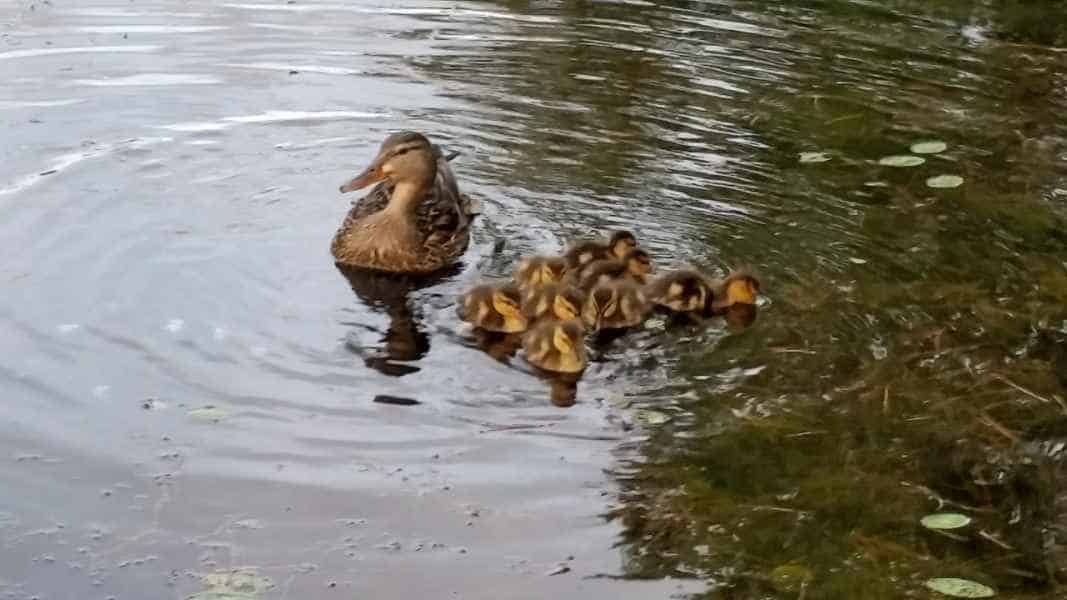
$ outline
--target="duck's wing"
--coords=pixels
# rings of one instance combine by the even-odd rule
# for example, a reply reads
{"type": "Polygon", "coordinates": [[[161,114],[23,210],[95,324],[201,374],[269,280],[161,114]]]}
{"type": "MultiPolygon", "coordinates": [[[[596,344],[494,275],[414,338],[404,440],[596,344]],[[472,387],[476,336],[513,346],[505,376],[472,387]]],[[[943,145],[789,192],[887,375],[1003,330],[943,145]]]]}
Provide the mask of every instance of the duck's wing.
{"type": "Polygon", "coordinates": [[[465,234],[474,218],[478,214],[475,203],[470,197],[460,192],[448,161],[448,156],[438,154],[436,179],[434,185],[417,209],[417,227],[424,232],[427,241],[433,243],[452,239],[465,234]]]}

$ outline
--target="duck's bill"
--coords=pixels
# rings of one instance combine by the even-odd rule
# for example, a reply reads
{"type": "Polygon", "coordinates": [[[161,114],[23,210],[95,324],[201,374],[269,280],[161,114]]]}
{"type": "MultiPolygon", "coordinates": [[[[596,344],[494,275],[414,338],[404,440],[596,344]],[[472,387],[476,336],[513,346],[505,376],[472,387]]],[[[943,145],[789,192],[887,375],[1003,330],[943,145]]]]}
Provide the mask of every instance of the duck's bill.
{"type": "Polygon", "coordinates": [[[340,192],[345,193],[355,191],[382,180],[384,178],[380,170],[376,166],[372,166],[349,181],[340,187],[340,192]]]}

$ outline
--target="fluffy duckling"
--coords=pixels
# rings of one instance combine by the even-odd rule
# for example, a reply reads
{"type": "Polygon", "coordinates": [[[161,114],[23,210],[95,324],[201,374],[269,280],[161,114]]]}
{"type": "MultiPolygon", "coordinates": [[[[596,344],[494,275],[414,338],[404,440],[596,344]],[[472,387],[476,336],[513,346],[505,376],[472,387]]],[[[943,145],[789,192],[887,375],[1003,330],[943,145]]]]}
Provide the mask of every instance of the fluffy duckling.
{"type": "Polygon", "coordinates": [[[580,320],[572,319],[567,321],[544,320],[534,325],[523,337],[523,346],[527,360],[535,366],[545,371],[556,373],[581,373],[587,365],[587,356],[584,339],[585,330],[580,320]]]}
{"type": "Polygon", "coordinates": [[[582,315],[583,321],[591,330],[600,331],[611,329],[622,329],[635,326],[644,321],[650,307],[648,300],[641,286],[634,282],[626,279],[600,281],[595,285],[586,300],[582,315]]]}
{"type": "Polygon", "coordinates": [[[530,323],[546,318],[556,319],[561,321],[579,318],[584,302],[583,294],[575,287],[560,283],[551,283],[530,289],[523,295],[522,304],[522,313],[530,323]]]}
{"type": "Polygon", "coordinates": [[[640,284],[644,284],[647,277],[652,271],[651,258],[648,253],[640,249],[635,249],[626,253],[622,258],[597,260],[587,264],[579,270],[569,272],[564,281],[588,292],[597,284],[604,281],[626,279],[633,281],[640,284]]]}
{"type": "Polygon", "coordinates": [[[563,257],[547,256],[528,256],[518,262],[513,271],[513,281],[522,291],[535,287],[558,282],[562,279],[566,268],[566,261],[563,257]]]}
{"type": "Polygon", "coordinates": [[[613,232],[607,242],[601,241],[591,241],[579,242],[567,250],[563,257],[568,269],[577,269],[596,260],[622,258],[629,252],[637,248],[637,240],[633,233],[621,230],[613,232]]]}
{"type": "Polygon", "coordinates": [[[734,305],[755,305],[761,289],[760,281],[753,273],[747,270],[734,270],[726,278],[713,282],[713,296],[706,307],[706,312],[715,315],[723,315],[734,305]]]}
{"type": "Polygon", "coordinates": [[[665,274],[650,282],[646,288],[647,297],[655,305],[674,313],[694,314],[703,311],[714,295],[711,281],[704,275],[696,270],[684,269],[665,274]]]}
{"type": "Polygon", "coordinates": [[[514,285],[507,284],[503,285],[481,285],[470,290],[460,298],[460,317],[474,326],[491,332],[512,333],[525,331],[528,326],[528,321],[521,311],[521,298],[519,290],[514,285]]]}
{"type": "Polygon", "coordinates": [[[510,358],[514,356],[521,345],[521,334],[517,333],[504,333],[488,331],[484,329],[475,329],[473,333],[474,340],[476,344],[481,350],[494,359],[500,362],[507,362],[510,358]]]}

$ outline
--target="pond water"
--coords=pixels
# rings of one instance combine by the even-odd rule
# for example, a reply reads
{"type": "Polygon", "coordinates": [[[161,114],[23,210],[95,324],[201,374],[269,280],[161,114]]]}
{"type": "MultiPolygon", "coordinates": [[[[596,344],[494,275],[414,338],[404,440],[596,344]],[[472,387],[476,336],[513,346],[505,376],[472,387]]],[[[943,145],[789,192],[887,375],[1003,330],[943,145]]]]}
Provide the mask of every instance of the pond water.
{"type": "Polygon", "coordinates": [[[1023,0],[742,2],[368,2],[161,0],[18,0],[0,7],[0,240],[0,391],[0,592],[5,598],[670,597],[819,599],[933,597],[923,583],[934,577],[962,577],[990,586],[1003,598],[1056,598],[1067,577],[1067,495],[1062,491],[1067,425],[1067,16],[1058,5],[1023,0]],[[620,226],[635,230],[662,269],[691,263],[714,272],[745,264],[761,274],[765,295],[754,325],[667,329],[657,322],[600,350],[568,409],[551,405],[551,388],[520,365],[498,364],[475,347],[454,314],[454,296],[480,279],[506,274],[516,257],[620,226]],[[460,186],[484,205],[461,270],[425,288],[387,292],[344,277],[329,259],[328,244],[349,203],[336,187],[366,164],[386,134],[399,129],[421,130],[452,151],[460,186]],[[923,516],[944,510],[971,517],[965,528],[938,532],[920,526],[923,516]],[[418,400],[414,407],[375,403],[382,395],[418,400]],[[920,157],[917,166],[891,166],[890,156],[920,157]]]}

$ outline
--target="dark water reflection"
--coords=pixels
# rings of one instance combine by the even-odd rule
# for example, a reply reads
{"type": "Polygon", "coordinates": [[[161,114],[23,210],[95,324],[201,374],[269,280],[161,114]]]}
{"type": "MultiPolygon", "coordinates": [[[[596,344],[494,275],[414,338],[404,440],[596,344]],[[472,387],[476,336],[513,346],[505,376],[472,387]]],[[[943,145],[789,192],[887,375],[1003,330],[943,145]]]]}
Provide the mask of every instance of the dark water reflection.
{"type": "Polygon", "coordinates": [[[992,585],[1004,596],[1054,597],[1067,576],[1061,465],[1067,410],[1063,388],[1067,287],[1067,125],[1067,80],[1062,45],[1062,9],[1034,2],[752,3],[565,3],[560,7],[513,2],[500,4],[531,18],[506,36],[484,38],[485,53],[436,57],[425,68],[451,83],[450,93],[492,116],[468,136],[480,147],[509,149],[474,166],[487,178],[522,186],[536,208],[555,201],[566,222],[587,226],[634,226],[665,261],[713,265],[753,263],[764,273],[771,300],[755,328],[730,337],[677,338],[647,349],[661,368],[636,371],[643,384],[632,402],[668,413],[672,419],[620,454],[623,494],[611,515],[625,526],[626,573],[637,578],[698,575],[722,585],[711,597],[897,598],[917,591],[928,576],[968,577],[992,585]],[[879,167],[878,160],[926,139],[944,140],[950,148],[915,168],[879,167]],[[957,536],[931,535],[917,521],[940,507],[967,512],[977,524],[957,536]],[[930,189],[925,180],[940,174],[960,175],[966,183],[958,189],[930,189]],[[801,163],[804,152],[826,153],[827,162],[801,163]],[[778,575],[802,573],[803,586],[778,575]]]}
{"type": "Polygon", "coordinates": [[[1001,597],[1056,598],[1064,577],[1062,464],[1067,434],[1067,76],[1062,7],[1025,0],[848,2],[509,2],[325,3],[94,0],[77,6],[26,2],[0,8],[1,240],[1,386],[9,395],[0,432],[4,497],[0,506],[0,590],[17,597],[107,594],[181,598],[203,589],[207,574],[256,567],[245,584],[269,597],[316,597],[333,582],[347,594],[432,598],[445,589],[470,597],[661,597],[708,586],[712,598],[926,598],[921,582],[935,576],[967,577],[994,586],[1001,597]],[[660,322],[595,350],[593,365],[580,383],[542,379],[512,359],[513,339],[469,339],[454,316],[454,295],[481,276],[504,276],[520,253],[555,251],[568,239],[619,226],[635,230],[661,266],[756,267],[768,298],[758,311],[701,327],[660,322]],[[336,271],[327,244],[346,207],[335,188],[393,129],[422,129],[463,154],[453,162],[459,179],[485,206],[463,269],[438,281],[399,286],[336,271]],[[913,169],[880,166],[877,160],[933,138],[949,146],[913,169]],[[918,519],[940,509],[967,513],[975,523],[945,536],[921,529],[918,519]],[[930,189],[926,179],[943,173],[964,178],[958,189],[930,189]],[[406,408],[373,402],[386,397],[420,401],[406,408]],[[571,574],[545,577],[570,555],[571,574]],[[479,560],[479,578],[453,564],[479,560]],[[800,162],[801,153],[825,153],[826,162],[800,162]]]}

